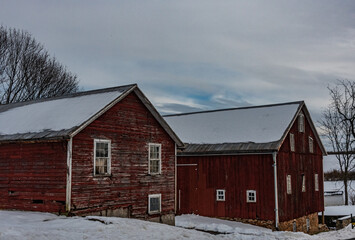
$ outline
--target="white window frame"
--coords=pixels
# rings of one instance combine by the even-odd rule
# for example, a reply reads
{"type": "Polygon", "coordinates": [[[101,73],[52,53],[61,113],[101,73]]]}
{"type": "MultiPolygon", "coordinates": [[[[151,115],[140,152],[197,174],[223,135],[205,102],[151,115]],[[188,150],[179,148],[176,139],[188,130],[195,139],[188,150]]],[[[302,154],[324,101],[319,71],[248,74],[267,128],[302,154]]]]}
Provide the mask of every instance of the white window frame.
{"type": "Polygon", "coordinates": [[[306,176],[303,174],[301,175],[302,179],[302,192],[306,192],[306,176]]]}
{"type": "Polygon", "coordinates": [[[225,201],[225,190],[223,189],[217,189],[216,192],[216,201],[225,201]]]}
{"type": "Polygon", "coordinates": [[[300,113],[298,117],[298,128],[299,132],[303,132],[301,133],[305,132],[305,118],[303,113],[300,113]]]}
{"type": "Polygon", "coordinates": [[[246,193],[247,203],[256,203],[256,191],[254,190],[247,190],[246,193]],[[254,197],[253,195],[254,199],[249,199],[249,193],[254,195],[254,197]]]}
{"type": "Polygon", "coordinates": [[[314,174],[315,182],[315,191],[319,191],[319,175],[318,174],[314,174]]]}
{"type": "Polygon", "coordinates": [[[292,194],[292,180],[291,175],[287,175],[286,178],[286,184],[287,190],[287,194],[292,194]]]}
{"type": "Polygon", "coordinates": [[[111,140],[103,139],[94,139],[94,167],[93,172],[94,176],[101,176],[110,175],[111,173],[111,140]],[[108,145],[108,151],[107,168],[107,173],[101,174],[97,174],[96,171],[96,144],[98,143],[107,143],[108,145]]]}
{"type": "Polygon", "coordinates": [[[290,140],[290,150],[291,152],[295,152],[295,138],[293,133],[291,133],[289,134],[290,140]]]}
{"type": "Polygon", "coordinates": [[[309,151],[310,153],[314,153],[314,142],[312,137],[310,135],[309,138],[309,151]]]}
{"type": "Polygon", "coordinates": [[[161,212],[161,194],[151,194],[149,195],[148,196],[148,213],[151,214],[156,214],[161,212]],[[151,211],[150,200],[152,198],[159,198],[159,210],[155,211],[151,211]]]}
{"type": "Polygon", "coordinates": [[[162,159],[161,152],[162,147],[161,146],[163,145],[156,143],[149,143],[148,146],[148,173],[152,175],[156,175],[161,174],[162,159]],[[151,159],[150,156],[151,146],[158,146],[159,148],[159,158],[157,159],[151,159]],[[151,165],[151,161],[159,161],[159,167],[158,172],[151,172],[150,165],[151,165]]]}

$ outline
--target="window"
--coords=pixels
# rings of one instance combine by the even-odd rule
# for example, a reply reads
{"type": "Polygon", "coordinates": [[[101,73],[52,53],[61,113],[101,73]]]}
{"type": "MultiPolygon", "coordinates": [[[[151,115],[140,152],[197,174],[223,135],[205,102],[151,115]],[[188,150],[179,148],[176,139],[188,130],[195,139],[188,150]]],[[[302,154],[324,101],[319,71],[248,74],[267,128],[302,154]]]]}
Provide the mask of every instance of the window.
{"type": "Polygon", "coordinates": [[[217,189],[216,192],[216,200],[219,201],[225,201],[225,190],[223,189],[217,189]]]}
{"type": "Polygon", "coordinates": [[[291,179],[291,175],[287,175],[287,194],[292,194],[292,190],[291,179]]]}
{"type": "Polygon", "coordinates": [[[306,190],[305,176],[304,174],[301,175],[302,179],[302,192],[305,192],[306,190]]]}
{"type": "Polygon", "coordinates": [[[160,174],[161,172],[161,144],[156,144],[150,143],[149,146],[149,174],[160,174]]]}
{"type": "Polygon", "coordinates": [[[153,194],[148,196],[148,213],[151,214],[160,213],[161,211],[161,194],[153,194]]]}
{"type": "Polygon", "coordinates": [[[256,202],[256,191],[254,190],[247,190],[247,202],[252,202],[250,203],[255,202],[256,202]]]}
{"type": "Polygon", "coordinates": [[[111,141],[109,140],[95,139],[94,142],[94,175],[106,175],[111,173],[111,141]]]}
{"type": "Polygon", "coordinates": [[[319,191],[319,185],[318,174],[316,174],[314,175],[315,181],[315,191],[319,191]]]}
{"type": "Polygon", "coordinates": [[[313,138],[311,137],[309,137],[309,152],[312,153],[314,152],[313,138]]]}
{"type": "Polygon", "coordinates": [[[299,132],[304,132],[305,128],[304,125],[304,115],[301,113],[298,118],[298,126],[299,132]]]}
{"type": "Polygon", "coordinates": [[[294,152],[295,150],[295,143],[294,134],[290,133],[289,137],[290,135],[290,151],[294,152]]]}

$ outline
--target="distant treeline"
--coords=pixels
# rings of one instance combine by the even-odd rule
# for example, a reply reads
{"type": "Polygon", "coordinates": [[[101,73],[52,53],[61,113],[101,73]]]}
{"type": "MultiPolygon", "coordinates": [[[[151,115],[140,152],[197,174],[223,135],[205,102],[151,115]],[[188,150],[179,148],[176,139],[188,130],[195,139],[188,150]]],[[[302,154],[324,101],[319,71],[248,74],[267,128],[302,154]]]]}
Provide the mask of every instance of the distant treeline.
{"type": "MultiPolygon", "coordinates": [[[[338,170],[331,170],[333,171],[325,172],[324,175],[324,180],[327,181],[342,181],[343,177],[342,178],[342,173],[338,170]]],[[[352,171],[348,173],[348,180],[355,180],[355,171],[352,171]]]]}

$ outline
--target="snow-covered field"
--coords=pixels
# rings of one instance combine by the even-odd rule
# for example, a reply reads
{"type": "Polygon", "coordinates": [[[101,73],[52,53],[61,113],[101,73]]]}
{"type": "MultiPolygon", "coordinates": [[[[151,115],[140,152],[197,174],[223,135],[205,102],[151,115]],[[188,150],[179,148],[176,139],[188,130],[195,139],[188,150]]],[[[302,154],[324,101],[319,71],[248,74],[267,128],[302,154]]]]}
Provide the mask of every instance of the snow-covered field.
{"type": "MultiPolygon", "coordinates": [[[[339,181],[325,181],[324,184],[324,191],[344,191],[344,186],[343,182],[339,181]]],[[[348,195],[349,203],[350,204],[351,204],[351,200],[350,199],[351,195],[355,195],[355,181],[349,181],[348,186],[348,191],[349,197],[348,195]]],[[[345,196],[343,192],[343,197],[345,196]]]]}
{"type": "Polygon", "coordinates": [[[176,225],[190,228],[227,233],[225,234],[214,235],[196,230],[170,226],[162,224],[132,219],[108,217],[70,217],[58,216],[47,213],[12,211],[0,211],[0,240],[15,239],[67,239],[65,240],[75,239],[175,239],[246,239],[322,239],[326,240],[331,239],[347,239],[355,237],[355,231],[349,226],[345,229],[338,231],[329,232],[311,236],[303,233],[283,232],[272,232],[271,230],[246,224],[241,223],[191,215],[178,216],[176,219],[176,225]]]}

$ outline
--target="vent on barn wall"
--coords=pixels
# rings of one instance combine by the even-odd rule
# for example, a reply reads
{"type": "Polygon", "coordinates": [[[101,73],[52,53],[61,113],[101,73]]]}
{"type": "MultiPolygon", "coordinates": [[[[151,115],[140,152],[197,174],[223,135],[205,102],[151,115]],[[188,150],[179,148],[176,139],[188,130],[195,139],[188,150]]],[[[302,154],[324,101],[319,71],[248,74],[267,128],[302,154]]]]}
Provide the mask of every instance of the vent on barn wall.
{"type": "Polygon", "coordinates": [[[295,220],[293,223],[293,232],[296,232],[297,230],[297,225],[295,220]]]}

